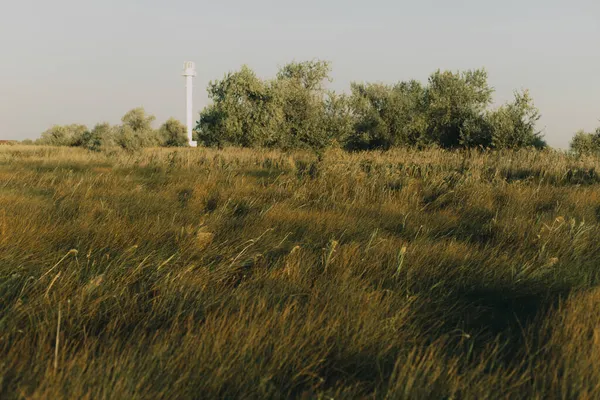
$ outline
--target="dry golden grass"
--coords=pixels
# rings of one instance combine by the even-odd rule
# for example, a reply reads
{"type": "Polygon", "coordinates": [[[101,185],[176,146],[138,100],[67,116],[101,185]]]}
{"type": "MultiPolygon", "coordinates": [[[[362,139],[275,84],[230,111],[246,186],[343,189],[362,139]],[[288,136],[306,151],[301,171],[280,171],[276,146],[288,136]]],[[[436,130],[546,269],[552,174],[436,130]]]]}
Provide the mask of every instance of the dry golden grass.
{"type": "Polygon", "coordinates": [[[0,149],[0,398],[58,399],[145,398],[392,398],[575,398],[600,398],[600,245],[600,161],[594,158],[575,158],[556,152],[521,151],[492,153],[397,150],[385,153],[350,154],[332,150],[318,158],[310,154],[252,150],[156,149],[137,154],[87,152],[70,148],[7,146],[0,149]]]}

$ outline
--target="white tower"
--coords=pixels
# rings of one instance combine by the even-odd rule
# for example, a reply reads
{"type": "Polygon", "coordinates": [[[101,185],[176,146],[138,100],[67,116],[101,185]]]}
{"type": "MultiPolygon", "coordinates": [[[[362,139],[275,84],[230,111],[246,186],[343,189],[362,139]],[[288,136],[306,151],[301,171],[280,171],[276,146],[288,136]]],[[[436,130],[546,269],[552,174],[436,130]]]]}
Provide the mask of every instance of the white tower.
{"type": "Polygon", "coordinates": [[[196,76],[195,63],[190,61],[184,62],[184,70],[183,75],[186,79],[186,94],[187,92],[186,101],[187,111],[186,118],[188,141],[190,147],[197,147],[197,142],[192,140],[193,124],[193,78],[196,76]]]}

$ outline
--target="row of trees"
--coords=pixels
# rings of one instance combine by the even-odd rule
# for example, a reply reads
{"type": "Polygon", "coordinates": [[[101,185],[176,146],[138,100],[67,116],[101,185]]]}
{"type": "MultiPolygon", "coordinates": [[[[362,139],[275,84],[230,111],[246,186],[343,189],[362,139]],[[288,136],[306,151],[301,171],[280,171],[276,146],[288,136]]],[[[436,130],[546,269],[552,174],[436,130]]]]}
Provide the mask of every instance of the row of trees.
{"type": "Polygon", "coordinates": [[[152,124],[156,118],[152,115],[148,115],[143,108],[135,108],[124,115],[121,120],[123,124],[112,126],[107,123],[100,123],[90,130],[85,125],[75,124],[62,126],[56,125],[44,132],[36,142],[38,144],[61,146],[74,146],[83,147],[94,151],[98,151],[104,148],[112,148],[117,147],[127,150],[134,150],[145,147],[155,147],[160,146],[173,147],[186,146],[188,141],[185,127],[177,120],[172,118],[167,121],[158,129],[153,129],[152,124]]]}
{"type": "Polygon", "coordinates": [[[579,154],[600,154],[600,127],[593,133],[589,133],[582,130],[578,131],[574,136],[570,144],[571,150],[579,154]]]}
{"type": "Polygon", "coordinates": [[[516,92],[514,101],[495,109],[491,109],[493,89],[488,85],[486,70],[458,72],[438,71],[431,75],[426,85],[414,80],[390,85],[375,83],[352,83],[350,94],[339,94],[326,90],[324,83],[330,80],[330,67],[326,61],[311,61],[289,64],[281,68],[274,79],[262,80],[246,66],[209,85],[208,93],[213,103],[202,111],[196,127],[197,139],[206,146],[230,145],[248,147],[307,148],[320,149],[337,143],[349,150],[387,149],[397,146],[419,146],[437,145],[445,148],[468,147],[499,148],[544,147],[545,143],[535,126],[540,116],[528,92],[516,92]]]}
{"type": "MultiPolygon", "coordinates": [[[[528,92],[516,92],[514,100],[498,108],[491,109],[493,89],[488,85],[485,69],[460,72],[438,71],[432,74],[425,84],[415,80],[389,85],[378,83],[352,83],[349,94],[339,94],[326,89],[325,84],[330,80],[330,63],[318,61],[294,62],[284,66],[273,79],[260,79],[247,65],[208,85],[208,93],[212,103],[201,112],[195,131],[196,140],[202,145],[220,147],[225,145],[290,149],[305,148],[317,150],[331,146],[341,146],[349,150],[387,149],[400,146],[421,147],[435,145],[445,148],[469,147],[496,148],[544,147],[545,143],[535,126],[540,116],[528,92]]],[[[185,146],[187,142],[185,127],[175,119],[170,119],[157,130],[152,128],[153,116],[146,114],[143,108],[137,108],[124,115],[120,125],[99,124],[90,130],[82,125],[55,126],[42,134],[37,142],[41,144],[79,146],[92,150],[111,147],[120,147],[128,150],[156,146],[185,146]]]]}

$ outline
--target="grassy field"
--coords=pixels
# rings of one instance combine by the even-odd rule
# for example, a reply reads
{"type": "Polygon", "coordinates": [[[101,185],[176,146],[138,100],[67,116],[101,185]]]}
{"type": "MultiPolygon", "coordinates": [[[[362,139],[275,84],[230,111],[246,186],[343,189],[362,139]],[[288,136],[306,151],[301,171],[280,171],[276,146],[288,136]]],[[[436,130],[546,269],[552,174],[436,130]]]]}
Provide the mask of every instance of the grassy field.
{"type": "Polygon", "coordinates": [[[5,399],[315,398],[326,399],[600,398],[600,159],[574,158],[558,153],[525,151],[482,154],[439,150],[352,154],[332,150],[319,159],[310,154],[242,150],[158,149],[136,154],[89,153],[79,149],[4,145],[0,150],[0,398],[5,399]]]}

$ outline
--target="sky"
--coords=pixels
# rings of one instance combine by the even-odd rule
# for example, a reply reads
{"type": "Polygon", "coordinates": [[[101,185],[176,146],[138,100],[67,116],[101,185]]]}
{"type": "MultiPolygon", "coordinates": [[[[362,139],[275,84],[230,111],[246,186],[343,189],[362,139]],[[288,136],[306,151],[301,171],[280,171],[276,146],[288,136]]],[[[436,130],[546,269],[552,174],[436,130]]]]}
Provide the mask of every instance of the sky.
{"type": "Polygon", "coordinates": [[[600,0],[412,0],[303,0],[220,0],[0,0],[0,139],[34,139],[54,124],[82,123],[91,127],[98,122],[118,123],[127,110],[140,106],[157,117],[157,126],[172,116],[185,122],[185,86],[181,74],[184,60],[196,61],[198,75],[194,82],[195,111],[199,112],[209,101],[206,94],[207,84],[246,64],[264,78],[272,77],[286,62],[319,59],[330,61],[333,67],[331,89],[346,92],[353,81],[392,83],[415,78],[424,82],[433,71],[486,68],[490,85],[495,88],[495,106],[510,101],[515,90],[528,89],[542,115],[539,125],[551,147],[566,148],[573,134],[581,128],[591,132],[600,125],[600,0]]]}

